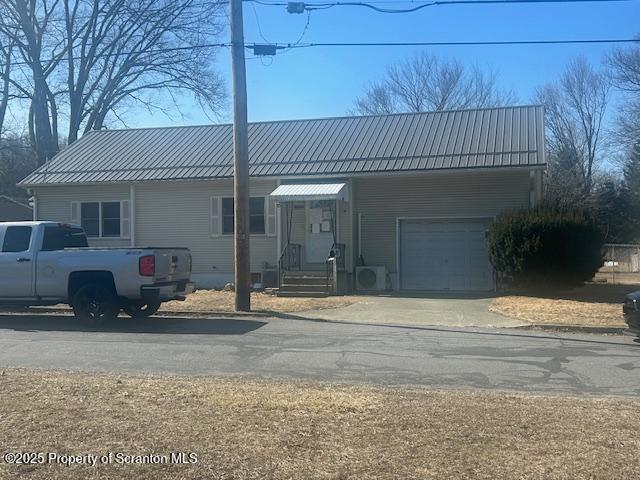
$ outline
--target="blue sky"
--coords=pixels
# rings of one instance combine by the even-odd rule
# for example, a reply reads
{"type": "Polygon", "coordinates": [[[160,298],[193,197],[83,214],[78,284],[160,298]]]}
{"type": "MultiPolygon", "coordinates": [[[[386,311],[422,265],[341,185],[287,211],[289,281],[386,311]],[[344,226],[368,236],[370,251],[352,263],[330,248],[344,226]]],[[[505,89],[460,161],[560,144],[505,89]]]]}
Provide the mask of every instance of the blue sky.
{"type": "MultiPolygon", "coordinates": [[[[640,1],[633,0],[625,2],[589,3],[483,5],[459,5],[430,7],[416,13],[400,15],[381,14],[360,7],[339,7],[313,12],[302,42],[361,42],[472,41],[595,38],[630,38],[640,34],[640,1]]],[[[358,47],[328,48],[319,47],[280,52],[274,58],[247,58],[248,108],[250,121],[337,116],[346,114],[356,97],[365,90],[368,82],[382,77],[387,64],[402,60],[423,47],[358,47]]],[[[582,54],[595,64],[600,66],[603,57],[612,47],[608,45],[549,45],[543,46],[496,46],[428,47],[429,51],[440,56],[456,58],[465,63],[491,67],[498,70],[502,86],[515,90],[520,103],[528,103],[536,86],[555,79],[571,57],[582,54]]],[[[258,18],[262,33],[269,42],[295,42],[301,35],[307,20],[306,15],[289,15],[284,7],[266,6],[244,2],[245,38],[247,42],[265,42],[258,28],[258,18]]],[[[162,116],[139,117],[137,126],[211,123],[198,109],[186,104],[187,118],[172,121],[162,116]]],[[[229,51],[223,50],[217,60],[219,68],[231,85],[229,51]]],[[[403,1],[378,3],[385,7],[407,7],[411,2],[403,1]]],[[[221,117],[221,121],[230,121],[230,111],[221,117]]]]}

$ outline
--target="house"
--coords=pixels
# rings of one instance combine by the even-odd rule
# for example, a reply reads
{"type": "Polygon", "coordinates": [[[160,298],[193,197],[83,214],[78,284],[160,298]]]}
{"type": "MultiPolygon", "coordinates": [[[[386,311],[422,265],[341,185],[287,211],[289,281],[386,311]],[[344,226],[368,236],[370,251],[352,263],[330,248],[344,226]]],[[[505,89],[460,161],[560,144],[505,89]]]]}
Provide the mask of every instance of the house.
{"type": "MultiPolygon", "coordinates": [[[[328,253],[333,250],[339,258],[341,289],[355,286],[354,275],[359,264],[378,267],[384,278],[383,287],[412,290],[494,290],[494,276],[485,247],[485,233],[493,218],[502,210],[533,206],[541,199],[543,171],[545,166],[543,109],[540,105],[501,108],[250,123],[251,269],[256,281],[273,282],[275,269],[325,272],[328,253]]],[[[36,219],[81,223],[96,246],[182,246],[192,249],[194,278],[202,287],[220,286],[233,279],[233,206],[232,125],[202,126],[96,131],[87,134],[20,183],[34,196],[36,219]]]]}
{"type": "Polygon", "coordinates": [[[33,211],[31,207],[24,202],[4,195],[0,195],[0,222],[18,221],[33,220],[33,211]]]}

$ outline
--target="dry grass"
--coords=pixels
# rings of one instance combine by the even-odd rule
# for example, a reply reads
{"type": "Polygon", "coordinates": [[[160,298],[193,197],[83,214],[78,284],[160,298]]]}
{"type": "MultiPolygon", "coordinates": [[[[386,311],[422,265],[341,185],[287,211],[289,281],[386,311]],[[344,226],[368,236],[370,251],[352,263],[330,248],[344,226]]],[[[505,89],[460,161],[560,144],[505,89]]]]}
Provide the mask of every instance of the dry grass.
{"type": "Polygon", "coordinates": [[[51,451],[71,454],[118,452],[133,454],[193,452],[199,456],[197,465],[109,465],[64,467],[48,465],[9,466],[0,462],[0,478],[5,479],[205,479],[575,479],[640,479],[640,418],[637,414],[640,404],[636,399],[548,397],[516,394],[433,391],[421,389],[390,389],[308,383],[223,379],[150,378],[9,370],[0,379],[0,451],[5,452],[28,451],[51,451]]]}
{"type": "Polygon", "coordinates": [[[548,323],[566,325],[609,326],[616,327],[625,327],[622,311],[622,304],[625,294],[631,291],[640,289],[639,285],[617,285],[590,283],[578,289],[561,293],[554,297],[542,296],[505,296],[494,299],[489,309],[490,311],[534,323],[548,323]]]}
{"type": "Polygon", "coordinates": [[[494,299],[489,308],[490,311],[529,322],[534,323],[543,323],[565,325],[580,325],[621,327],[625,326],[621,304],[597,303],[590,303],[568,300],[541,298],[522,296],[507,296],[494,299]]]}
{"type": "MultiPolygon", "coordinates": [[[[252,292],[252,310],[259,311],[289,313],[349,306],[359,301],[359,297],[353,296],[335,296],[324,298],[299,298],[279,297],[259,292],[252,292]]],[[[184,302],[175,301],[165,303],[161,308],[161,312],[181,311],[205,313],[221,313],[234,311],[234,293],[230,292],[210,290],[200,290],[188,296],[184,302]]]]}
{"type": "Polygon", "coordinates": [[[640,284],[640,273],[616,273],[608,271],[605,267],[595,274],[595,281],[607,282],[612,284],[629,285],[636,285],[640,284]]]}

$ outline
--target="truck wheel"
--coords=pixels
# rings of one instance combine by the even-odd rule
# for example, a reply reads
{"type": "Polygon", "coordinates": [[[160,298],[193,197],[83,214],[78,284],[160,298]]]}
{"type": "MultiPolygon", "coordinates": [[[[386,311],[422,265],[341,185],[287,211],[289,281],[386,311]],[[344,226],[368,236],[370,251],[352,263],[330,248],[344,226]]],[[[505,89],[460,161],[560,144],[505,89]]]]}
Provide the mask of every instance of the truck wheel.
{"type": "Polygon", "coordinates": [[[85,325],[95,327],[112,320],[116,318],[120,310],[115,294],[111,289],[98,285],[87,285],[80,288],[73,297],[72,305],[75,316],[79,320],[85,325]]]}
{"type": "Polygon", "coordinates": [[[159,309],[162,303],[158,301],[152,301],[147,303],[131,302],[127,304],[124,308],[125,313],[133,318],[146,318],[155,314],[159,309]]]}

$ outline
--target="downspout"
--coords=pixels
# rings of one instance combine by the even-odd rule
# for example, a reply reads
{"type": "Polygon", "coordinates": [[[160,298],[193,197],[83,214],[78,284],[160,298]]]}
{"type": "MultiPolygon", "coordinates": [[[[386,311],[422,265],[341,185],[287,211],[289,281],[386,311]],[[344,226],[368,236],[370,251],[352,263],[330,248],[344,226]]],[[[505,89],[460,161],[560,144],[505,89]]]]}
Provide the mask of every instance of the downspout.
{"type": "Polygon", "coordinates": [[[33,221],[37,221],[38,219],[38,200],[36,195],[34,191],[32,195],[33,203],[33,212],[32,210],[33,216],[33,221]]]}
{"type": "Polygon", "coordinates": [[[129,214],[130,220],[130,245],[132,248],[136,246],[136,206],[135,201],[136,197],[135,192],[135,186],[130,184],[130,193],[129,191],[130,200],[129,204],[130,210],[129,214]]]}

